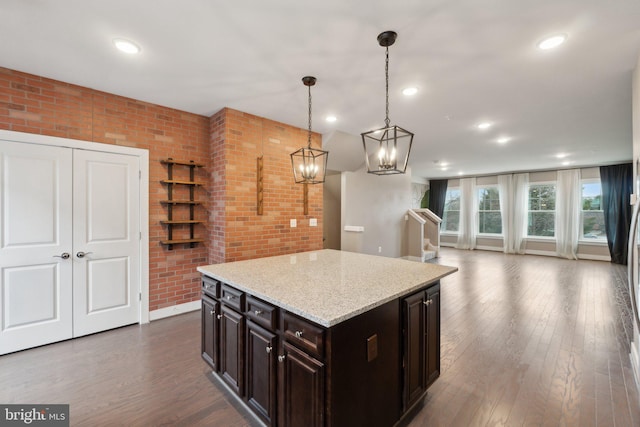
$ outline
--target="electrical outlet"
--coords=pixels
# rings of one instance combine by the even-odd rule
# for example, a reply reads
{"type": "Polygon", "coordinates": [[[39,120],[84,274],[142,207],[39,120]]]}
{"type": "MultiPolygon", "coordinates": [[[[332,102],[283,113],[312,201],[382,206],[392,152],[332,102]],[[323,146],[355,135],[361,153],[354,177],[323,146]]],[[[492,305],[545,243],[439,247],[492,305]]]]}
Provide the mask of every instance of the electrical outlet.
{"type": "Polygon", "coordinates": [[[382,248],[380,245],[378,248],[378,252],[381,253],[382,252],[382,248]]]}
{"type": "Polygon", "coordinates": [[[293,228],[297,227],[297,220],[295,219],[291,219],[290,222],[290,227],[293,228]]]}
{"type": "Polygon", "coordinates": [[[315,218],[311,218],[309,221],[309,225],[312,227],[316,227],[317,225],[317,219],[315,218]]]}

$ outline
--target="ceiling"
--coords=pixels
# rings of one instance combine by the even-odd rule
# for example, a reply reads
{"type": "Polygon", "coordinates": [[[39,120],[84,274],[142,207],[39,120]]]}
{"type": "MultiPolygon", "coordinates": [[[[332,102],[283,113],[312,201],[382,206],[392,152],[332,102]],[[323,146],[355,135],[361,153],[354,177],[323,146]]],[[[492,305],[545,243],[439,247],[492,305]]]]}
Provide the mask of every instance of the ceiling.
{"type": "Polygon", "coordinates": [[[384,50],[375,39],[381,31],[392,30],[399,34],[396,43],[390,47],[390,122],[415,133],[410,162],[413,177],[438,178],[529,170],[554,169],[621,162],[632,160],[631,77],[640,53],[640,0],[540,0],[533,2],[506,0],[321,0],[246,0],[224,1],[200,0],[115,0],[103,1],[69,0],[1,0],[0,66],[30,73],[207,116],[228,107],[300,127],[307,128],[307,90],[300,78],[311,74],[319,79],[313,89],[313,130],[322,133],[331,168],[348,171],[360,167],[364,158],[360,133],[384,126],[385,111],[384,50]],[[568,34],[568,41],[555,50],[541,51],[535,46],[543,37],[558,33],[568,34]],[[116,51],[111,40],[118,37],[135,41],[143,50],[135,56],[116,51]],[[400,90],[411,85],[420,89],[412,98],[402,95],[400,90]],[[483,132],[475,127],[482,120],[494,125],[483,132]],[[501,135],[511,138],[506,144],[496,142],[501,135]],[[335,123],[325,122],[326,115],[336,115],[335,123]]]}

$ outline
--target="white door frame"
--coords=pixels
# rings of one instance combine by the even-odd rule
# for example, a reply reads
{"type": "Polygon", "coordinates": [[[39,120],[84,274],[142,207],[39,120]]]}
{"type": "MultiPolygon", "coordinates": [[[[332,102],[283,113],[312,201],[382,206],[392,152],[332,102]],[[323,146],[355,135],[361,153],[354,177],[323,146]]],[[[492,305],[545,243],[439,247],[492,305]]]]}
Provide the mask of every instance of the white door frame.
{"type": "Polygon", "coordinates": [[[141,174],[140,181],[140,196],[139,203],[141,240],[140,241],[140,275],[139,279],[141,296],[139,324],[149,323],[149,195],[149,151],[145,149],[134,148],[88,141],[19,132],[4,130],[0,130],[0,139],[16,142],[47,145],[120,154],[130,155],[139,157],[141,174]]]}

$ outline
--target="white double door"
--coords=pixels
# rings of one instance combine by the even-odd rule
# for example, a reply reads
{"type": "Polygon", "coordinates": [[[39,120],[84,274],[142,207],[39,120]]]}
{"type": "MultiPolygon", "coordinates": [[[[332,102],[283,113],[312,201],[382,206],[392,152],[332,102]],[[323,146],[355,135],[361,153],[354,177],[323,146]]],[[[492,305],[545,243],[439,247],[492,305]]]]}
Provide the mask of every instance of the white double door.
{"type": "Polygon", "coordinates": [[[138,322],[140,306],[139,300],[140,286],[139,158],[134,156],[45,145],[0,141],[0,355],[138,322]]]}

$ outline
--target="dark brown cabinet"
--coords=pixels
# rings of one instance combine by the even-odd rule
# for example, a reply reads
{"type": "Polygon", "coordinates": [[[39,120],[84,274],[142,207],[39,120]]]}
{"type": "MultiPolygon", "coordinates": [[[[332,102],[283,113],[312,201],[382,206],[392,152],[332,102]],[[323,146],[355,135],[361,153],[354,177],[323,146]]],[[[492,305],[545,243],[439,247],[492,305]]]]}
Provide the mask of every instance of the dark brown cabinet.
{"type": "Polygon", "coordinates": [[[423,399],[430,384],[440,375],[440,284],[435,282],[408,296],[394,299],[330,327],[325,327],[213,278],[203,276],[202,303],[202,357],[212,368],[217,377],[267,426],[337,427],[359,425],[382,427],[393,425],[412,413],[411,409],[423,399]]]}
{"type": "Polygon", "coordinates": [[[233,391],[242,396],[244,392],[244,338],[245,320],[244,316],[225,304],[221,304],[220,333],[220,341],[219,372],[221,377],[233,391]]]}
{"type": "Polygon", "coordinates": [[[246,399],[248,404],[264,423],[272,425],[276,414],[277,394],[277,368],[278,338],[276,334],[265,329],[248,319],[247,324],[247,346],[246,350],[247,360],[247,380],[246,399]]]}
{"type": "Polygon", "coordinates": [[[423,398],[429,386],[438,378],[440,371],[440,294],[439,283],[403,299],[403,363],[404,371],[403,410],[406,411],[423,398]]]}
{"type": "Polygon", "coordinates": [[[440,375],[440,285],[427,288],[426,313],[425,319],[426,321],[426,329],[425,327],[426,337],[425,341],[426,347],[425,351],[427,360],[426,367],[426,385],[427,389],[440,375]]]}
{"type": "Polygon", "coordinates": [[[218,365],[219,333],[219,321],[217,317],[220,313],[219,302],[203,295],[202,300],[202,312],[201,316],[202,326],[202,357],[216,372],[218,365]]]}
{"type": "Polygon", "coordinates": [[[282,352],[278,359],[281,365],[280,374],[280,390],[279,395],[281,399],[279,425],[289,427],[303,426],[314,427],[324,427],[324,402],[325,368],[322,362],[300,350],[288,342],[284,342],[282,352]]]}

